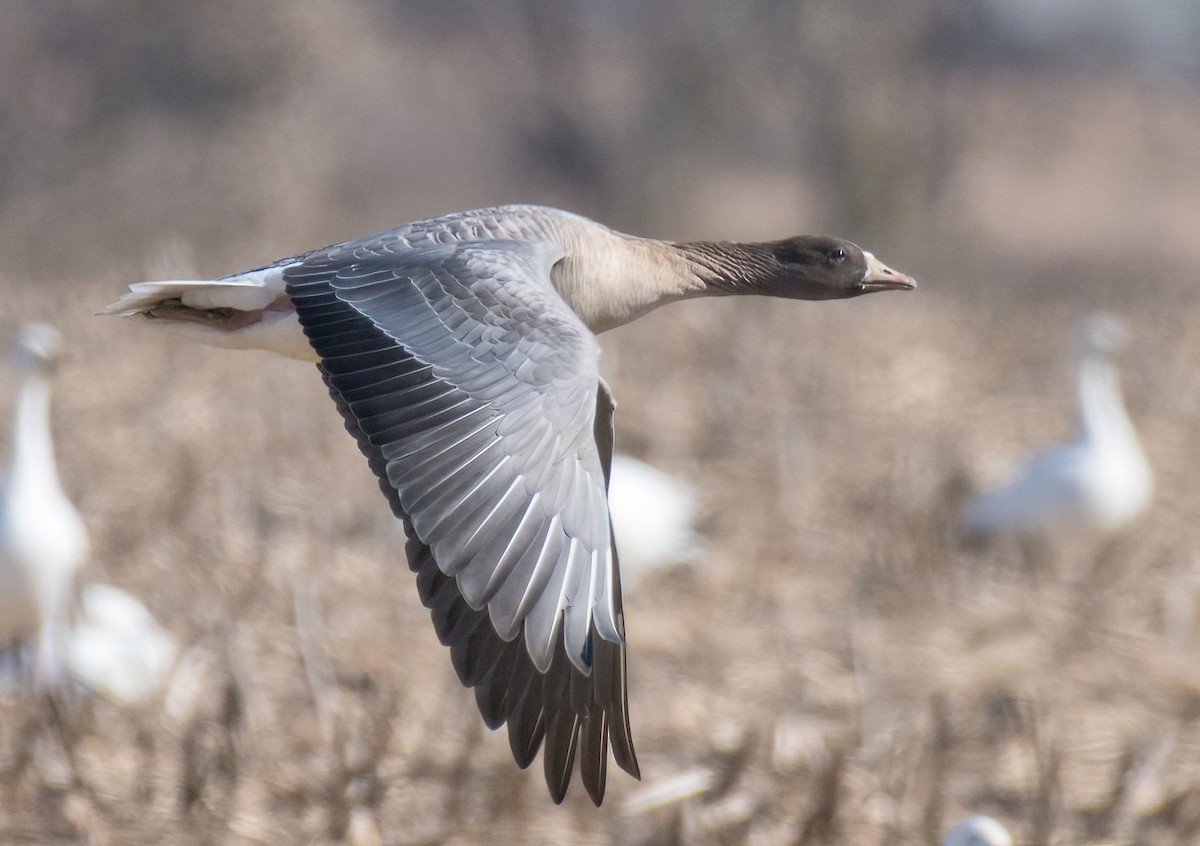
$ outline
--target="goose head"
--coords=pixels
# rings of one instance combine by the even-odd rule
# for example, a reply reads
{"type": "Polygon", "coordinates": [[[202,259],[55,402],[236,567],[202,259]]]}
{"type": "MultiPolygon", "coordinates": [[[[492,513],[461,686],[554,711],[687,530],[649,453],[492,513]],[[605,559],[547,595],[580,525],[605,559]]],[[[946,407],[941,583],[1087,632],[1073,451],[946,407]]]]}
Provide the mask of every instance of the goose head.
{"type": "Polygon", "coordinates": [[[1112,354],[1123,348],[1129,338],[1129,332],[1121,322],[1109,315],[1098,314],[1091,317],[1081,326],[1076,340],[1077,350],[1081,357],[1112,354]]]}
{"type": "Polygon", "coordinates": [[[767,244],[768,252],[776,266],[769,292],[775,296],[811,300],[842,299],[879,291],[915,289],[916,283],[914,279],[885,265],[871,253],[846,240],[822,236],[799,236],[767,244]]]}
{"type": "Polygon", "coordinates": [[[60,357],[63,345],[61,335],[58,331],[49,325],[38,323],[31,323],[23,327],[12,350],[12,362],[19,371],[49,373],[53,371],[60,357]]]}

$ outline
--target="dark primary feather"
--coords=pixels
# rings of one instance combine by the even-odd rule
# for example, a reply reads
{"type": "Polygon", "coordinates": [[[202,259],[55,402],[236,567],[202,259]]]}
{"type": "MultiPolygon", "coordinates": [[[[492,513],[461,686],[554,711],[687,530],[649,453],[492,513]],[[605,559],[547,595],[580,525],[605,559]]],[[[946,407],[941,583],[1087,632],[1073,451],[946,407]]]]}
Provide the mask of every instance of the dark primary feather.
{"type": "Polygon", "coordinates": [[[612,401],[598,376],[596,340],[552,288],[548,273],[561,248],[544,241],[458,241],[417,233],[407,239],[395,231],[309,254],[285,273],[289,295],[318,356],[329,391],[408,534],[407,556],[439,638],[448,647],[461,682],[474,689],[483,720],[493,728],[507,722],[514,758],[525,768],[542,745],[546,779],[555,802],[563,800],[576,757],[588,795],[598,804],[603,796],[609,743],[618,766],[638,775],[629,726],[619,580],[604,491],[612,449],[612,401]]]}

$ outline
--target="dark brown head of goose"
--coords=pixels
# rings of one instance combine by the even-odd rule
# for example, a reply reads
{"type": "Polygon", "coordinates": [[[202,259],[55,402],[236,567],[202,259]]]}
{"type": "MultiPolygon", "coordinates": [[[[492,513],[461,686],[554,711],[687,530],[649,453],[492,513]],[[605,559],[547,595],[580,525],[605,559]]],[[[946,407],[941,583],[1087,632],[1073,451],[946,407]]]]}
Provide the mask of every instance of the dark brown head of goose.
{"type": "Polygon", "coordinates": [[[894,290],[910,290],[916,287],[915,279],[886,266],[869,252],[848,241],[824,236],[800,236],[763,245],[777,267],[765,293],[790,298],[817,300],[849,298],[877,291],[894,290]]]}
{"type": "Polygon", "coordinates": [[[823,236],[798,236],[783,240],[757,243],[697,242],[679,245],[692,262],[702,268],[700,274],[708,279],[708,294],[757,294],[787,298],[811,300],[843,299],[884,290],[910,290],[916,287],[915,279],[886,266],[869,252],[846,240],[823,236]]]}

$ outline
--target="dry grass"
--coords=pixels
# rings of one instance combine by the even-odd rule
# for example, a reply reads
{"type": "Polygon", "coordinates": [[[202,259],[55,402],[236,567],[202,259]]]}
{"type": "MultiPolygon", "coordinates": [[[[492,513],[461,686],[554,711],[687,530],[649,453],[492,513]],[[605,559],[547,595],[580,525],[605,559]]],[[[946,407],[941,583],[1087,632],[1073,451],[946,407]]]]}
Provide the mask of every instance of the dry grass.
{"type": "MultiPolygon", "coordinates": [[[[130,712],[79,697],[54,710],[10,695],[1,704],[2,840],[43,843],[436,842],[923,843],[965,812],[996,814],[1032,843],[1105,842],[1173,843],[1200,830],[1200,685],[1194,675],[1199,495],[1182,472],[1194,453],[1196,375],[1176,372],[1167,385],[1152,362],[1166,342],[1184,350],[1200,343],[1198,313],[1125,312],[1140,341],[1124,362],[1133,409],[1162,482],[1153,512],[1110,549],[1074,549],[1030,569],[1012,549],[968,554],[953,543],[953,513],[964,486],[1065,427],[1069,410],[1056,360],[1074,307],[1050,305],[1022,323],[1022,344],[935,290],[840,304],[724,302],[679,305],[612,334],[605,343],[625,447],[690,478],[702,492],[711,551],[695,569],[652,577],[628,601],[632,712],[647,785],[700,765],[717,773],[709,792],[642,815],[621,810],[640,786],[618,774],[600,811],[575,789],[562,809],[548,802],[538,771],[516,772],[503,737],[484,731],[418,604],[385,506],[310,368],[266,356],[196,349],[78,310],[62,317],[75,351],[62,372],[56,410],[62,469],[96,539],[92,574],[138,591],[192,652],[169,703],[130,712]],[[666,374],[647,379],[644,362],[662,362],[666,374]]],[[[38,288],[15,291],[23,314],[48,312],[38,288]]],[[[82,303],[101,303],[113,287],[95,283],[69,291],[82,303]]]]}
{"type": "MultiPolygon", "coordinates": [[[[794,67],[766,54],[696,87],[694,104],[669,87],[675,54],[636,42],[578,40],[580,68],[538,64],[537,44],[487,29],[515,25],[496,14],[459,39],[379,20],[387,4],[274,3],[263,61],[287,53],[295,64],[218,121],[133,109],[73,159],[63,153],[90,125],[27,132],[47,145],[40,173],[13,182],[0,205],[4,338],[24,319],[51,319],[71,340],[55,406],[61,471],[93,534],[91,576],[135,591],[183,644],[184,659],[167,700],[128,711],[80,696],[49,704],[0,696],[0,842],[50,844],[436,843],[927,844],[965,813],[994,814],[1027,843],[1182,843],[1200,839],[1199,492],[1200,304],[1194,291],[1200,98],[1113,81],[903,71],[833,56],[825,80],[838,83],[818,121],[803,110],[821,62],[794,67]],[[574,787],[561,809],[548,800],[539,769],[516,771],[503,736],[485,731],[416,598],[397,528],[312,368],[260,354],[204,350],[92,314],[135,276],[225,272],[415,215],[510,199],[619,210],[610,222],[665,237],[769,237],[826,225],[823,208],[848,175],[874,215],[880,257],[922,279],[922,291],[841,303],[725,301],[677,304],[605,337],[603,366],[618,398],[618,447],[692,481],[704,501],[708,554],[694,569],[651,576],[627,600],[632,716],[645,785],[615,773],[599,811],[574,787]],[[952,531],[961,498],[1070,425],[1069,378],[1060,361],[1074,323],[1098,306],[1119,314],[1136,338],[1121,362],[1130,407],[1159,480],[1151,512],[1117,542],[1028,562],[1016,549],[966,552],[952,531]],[[596,194],[528,168],[529,125],[574,128],[617,165],[600,169],[596,194]],[[799,138],[865,113],[880,122],[826,137],[847,169],[817,175],[795,166],[799,138]],[[712,772],[707,791],[641,814],[623,810],[637,791],[699,768],[712,772]],[[708,102],[730,87],[740,106],[709,127],[708,102]],[[183,235],[195,247],[153,258],[154,245],[183,235]]],[[[846,44],[904,29],[865,11],[846,44]]],[[[215,29],[195,42],[218,44],[229,14],[193,11],[215,29]]],[[[89,70],[49,62],[44,72],[87,82],[89,70]]],[[[257,79],[256,63],[229,70],[257,79]]],[[[831,16],[839,4],[803,4],[831,16]]],[[[78,116],[50,97],[60,119],[78,116]]]]}

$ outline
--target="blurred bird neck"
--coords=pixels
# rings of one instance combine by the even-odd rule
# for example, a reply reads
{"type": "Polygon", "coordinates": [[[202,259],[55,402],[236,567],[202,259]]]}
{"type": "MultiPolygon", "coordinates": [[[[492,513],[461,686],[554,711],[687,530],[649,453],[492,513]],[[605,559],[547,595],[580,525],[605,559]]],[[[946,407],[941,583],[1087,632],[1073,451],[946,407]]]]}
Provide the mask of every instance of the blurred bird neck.
{"type": "Polygon", "coordinates": [[[40,374],[27,375],[18,394],[12,432],[10,461],[8,474],[11,485],[18,486],[32,482],[46,484],[46,480],[57,490],[58,484],[49,420],[50,390],[48,380],[40,374]]]}
{"type": "Polygon", "coordinates": [[[1124,407],[1114,370],[1102,355],[1090,354],[1081,359],[1078,370],[1077,383],[1079,411],[1079,423],[1082,435],[1086,439],[1094,441],[1131,440],[1136,442],[1136,436],[1124,407]]]}

